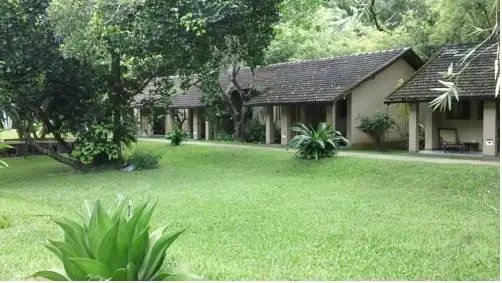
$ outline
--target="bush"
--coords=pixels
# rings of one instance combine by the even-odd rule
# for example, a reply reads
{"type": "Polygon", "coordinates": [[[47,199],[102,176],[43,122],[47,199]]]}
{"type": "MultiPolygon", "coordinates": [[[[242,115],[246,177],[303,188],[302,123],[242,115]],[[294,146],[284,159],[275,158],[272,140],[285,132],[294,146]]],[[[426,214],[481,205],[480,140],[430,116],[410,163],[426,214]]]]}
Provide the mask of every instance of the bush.
{"type": "Polygon", "coordinates": [[[220,132],[216,134],[215,140],[220,141],[232,141],[234,140],[231,133],[224,132],[220,132]]]}
{"type": "Polygon", "coordinates": [[[396,123],[393,118],[386,114],[381,112],[376,112],[373,116],[369,117],[362,117],[360,125],[357,128],[372,138],[375,142],[377,148],[380,148],[382,142],[384,137],[388,130],[389,130],[396,125],[396,123]]]}
{"type": "Polygon", "coordinates": [[[258,121],[254,119],[247,123],[244,129],[243,136],[243,138],[245,142],[256,143],[265,143],[266,137],[266,132],[265,125],[262,124],[258,121]]]}
{"type": "Polygon", "coordinates": [[[317,160],[321,158],[333,156],[339,148],[346,146],[350,146],[350,142],[342,136],[340,132],[332,130],[330,126],[325,123],[320,123],[317,129],[315,129],[311,126],[310,128],[301,123],[299,123],[291,129],[298,134],[289,142],[288,146],[297,149],[297,153],[300,157],[308,159],[315,159],[317,160]]]}
{"type": "Polygon", "coordinates": [[[85,203],[82,215],[83,220],[81,224],[65,218],[53,220],[64,232],[64,237],[62,241],[49,241],[45,246],[58,257],[64,268],[64,274],[53,271],[41,271],[34,274],[34,276],[56,281],[76,280],[80,281],[93,280],[146,281],[157,280],[172,280],[189,279],[188,275],[163,272],[161,270],[167,250],[183,231],[168,234],[165,226],[150,234],[150,220],[155,207],[147,202],[142,203],[135,207],[131,207],[131,202],[124,198],[120,198],[114,208],[107,213],[98,200],[93,209],[85,203]]]}
{"type": "Polygon", "coordinates": [[[188,133],[185,132],[180,129],[175,129],[173,130],[167,134],[166,138],[170,140],[171,141],[171,145],[176,146],[180,145],[183,142],[187,140],[189,136],[188,133]]]}
{"type": "Polygon", "coordinates": [[[87,165],[102,165],[112,161],[120,160],[121,156],[120,154],[121,150],[120,146],[112,142],[111,139],[113,135],[108,126],[98,125],[93,125],[86,130],[78,133],[75,142],[75,146],[71,154],[74,158],[87,165]]]}
{"type": "Polygon", "coordinates": [[[154,155],[149,153],[139,152],[135,152],[129,159],[128,163],[134,166],[136,171],[137,170],[156,169],[160,167],[159,162],[161,158],[161,155],[154,155]]]}

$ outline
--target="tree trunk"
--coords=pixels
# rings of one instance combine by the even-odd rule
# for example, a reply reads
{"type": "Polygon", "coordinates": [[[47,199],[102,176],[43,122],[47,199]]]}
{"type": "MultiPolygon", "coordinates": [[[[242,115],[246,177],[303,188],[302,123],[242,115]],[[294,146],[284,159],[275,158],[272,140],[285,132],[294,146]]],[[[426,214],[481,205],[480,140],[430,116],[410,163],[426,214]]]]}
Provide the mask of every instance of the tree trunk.
{"type": "Polygon", "coordinates": [[[111,53],[111,72],[109,80],[109,86],[111,93],[111,101],[113,132],[113,137],[112,142],[117,145],[120,151],[118,156],[122,156],[121,147],[121,143],[123,139],[123,132],[121,120],[122,108],[122,102],[124,91],[121,81],[120,58],[120,54],[113,51],[111,53]]]}
{"type": "Polygon", "coordinates": [[[54,152],[51,150],[41,146],[39,144],[29,137],[26,137],[26,141],[29,145],[33,147],[39,151],[49,156],[55,160],[61,163],[71,167],[76,170],[82,170],[83,166],[84,165],[80,162],[68,157],[59,154],[54,152]]]}

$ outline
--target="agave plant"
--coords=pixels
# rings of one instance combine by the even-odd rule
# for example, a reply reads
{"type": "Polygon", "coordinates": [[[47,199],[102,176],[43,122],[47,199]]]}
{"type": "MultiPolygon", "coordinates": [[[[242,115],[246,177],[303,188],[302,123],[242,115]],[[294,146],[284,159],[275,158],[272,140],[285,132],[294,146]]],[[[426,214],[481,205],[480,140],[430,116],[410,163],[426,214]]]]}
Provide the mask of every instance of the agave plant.
{"type": "Polygon", "coordinates": [[[64,230],[64,241],[56,241],[50,240],[45,246],[57,256],[62,263],[64,269],[64,273],[53,271],[41,271],[34,274],[35,277],[42,277],[50,280],[59,281],[76,280],[74,281],[93,280],[144,281],[167,280],[182,280],[192,278],[186,274],[178,274],[161,271],[166,251],[183,231],[170,234],[166,233],[166,228],[161,228],[150,234],[150,220],[156,205],[145,202],[133,208],[129,200],[120,197],[115,207],[110,212],[106,212],[98,200],[92,210],[86,201],[82,215],[83,220],[82,224],[64,218],[53,221],[64,230]]]}
{"type": "Polygon", "coordinates": [[[296,123],[298,124],[291,129],[298,134],[289,142],[288,147],[297,149],[297,153],[300,157],[308,159],[319,159],[325,157],[333,156],[341,146],[350,146],[350,142],[345,138],[342,135],[339,131],[334,131],[330,126],[325,123],[320,123],[316,130],[313,126],[308,127],[301,123],[296,123]]]}

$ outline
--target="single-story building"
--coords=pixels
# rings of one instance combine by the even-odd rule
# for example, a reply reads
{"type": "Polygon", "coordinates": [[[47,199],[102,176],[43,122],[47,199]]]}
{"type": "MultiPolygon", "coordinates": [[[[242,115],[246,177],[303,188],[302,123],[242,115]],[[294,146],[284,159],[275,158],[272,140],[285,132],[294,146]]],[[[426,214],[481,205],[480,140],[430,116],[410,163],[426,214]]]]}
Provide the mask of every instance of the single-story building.
{"type": "MultiPolygon", "coordinates": [[[[213,139],[215,132],[215,126],[205,114],[207,106],[202,100],[204,93],[198,86],[194,85],[185,90],[180,90],[180,85],[181,81],[176,77],[170,78],[174,84],[174,88],[178,90],[168,101],[163,101],[160,95],[156,93],[156,87],[153,83],[146,87],[144,91],[134,97],[134,108],[135,116],[138,122],[138,127],[139,135],[153,136],[158,135],[165,135],[174,128],[175,123],[182,122],[182,129],[188,133],[192,139],[197,140],[204,139],[209,140],[213,139]],[[150,113],[151,107],[145,107],[149,104],[153,104],[154,113],[150,113]]],[[[247,90],[250,86],[251,77],[249,68],[242,68],[238,76],[238,80],[241,86],[247,90]]],[[[227,76],[222,72],[219,78],[219,82],[222,89],[226,90],[231,84],[227,76]]]]}
{"type": "MultiPolygon", "coordinates": [[[[357,128],[361,116],[369,116],[378,111],[387,113],[397,119],[398,113],[398,106],[394,105],[387,107],[384,103],[385,98],[403,81],[408,80],[424,63],[411,48],[404,48],[392,50],[364,53],[331,58],[274,64],[257,69],[255,76],[255,86],[263,91],[263,94],[252,98],[246,105],[254,107],[263,107],[265,112],[266,138],[266,144],[273,143],[274,123],[278,122],[281,134],[281,144],[287,144],[292,138],[291,126],[297,122],[314,125],[324,121],[332,125],[354,144],[367,144],[372,143],[371,139],[357,128]]],[[[399,130],[395,129],[388,134],[387,141],[402,141],[402,132],[407,132],[407,126],[399,130]]]]}
{"type": "Polygon", "coordinates": [[[385,103],[389,105],[407,103],[409,107],[409,152],[420,152],[420,129],[423,128],[425,142],[423,146],[424,152],[439,150],[449,150],[450,146],[463,152],[470,151],[478,151],[487,156],[494,156],[498,154],[499,134],[500,125],[499,120],[500,111],[499,98],[495,98],[496,85],[494,65],[497,58],[497,45],[487,45],[480,48],[471,55],[467,65],[461,64],[462,58],[476,45],[470,44],[460,44],[443,48],[410,78],[385,99],[385,103]],[[442,112],[438,110],[434,112],[429,103],[443,93],[431,89],[446,87],[438,80],[455,82],[459,97],[458,103],[453,97],[451,110],[442,112]],[[445,74],[453,62],[453,73],[458,72],[463,69],[461,73],[450,78],[445,78],[445,74]]]}

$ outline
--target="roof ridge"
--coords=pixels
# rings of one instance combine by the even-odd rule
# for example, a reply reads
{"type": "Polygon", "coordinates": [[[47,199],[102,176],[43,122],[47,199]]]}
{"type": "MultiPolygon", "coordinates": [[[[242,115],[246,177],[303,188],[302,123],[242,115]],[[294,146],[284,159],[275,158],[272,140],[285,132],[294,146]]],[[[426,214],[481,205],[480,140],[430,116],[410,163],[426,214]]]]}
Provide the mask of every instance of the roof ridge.
{"type": "Polygon", "coordinates": [[[384,53],[388,53],[396,51],[403,51],[403,52],[411,49],[411,47],[400,47],[402,48],[397,48],[382,50],[370,51],[362,52],[358,52],[342,55],[330,57],[325,57],[310,59],[298,59],[300,60],[282,62],[261,66],[263,68],[278,66],[287,65],[292,65],[300,63],[311,62],[318,62],[331,60],[348,57],[355,57],[365,55],[384,53]]]}

